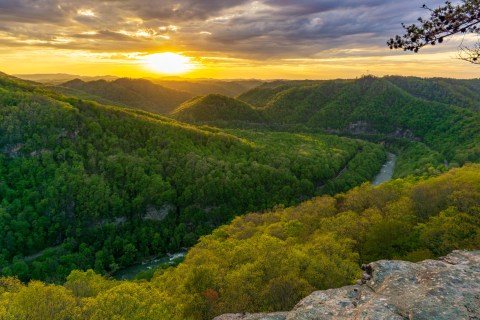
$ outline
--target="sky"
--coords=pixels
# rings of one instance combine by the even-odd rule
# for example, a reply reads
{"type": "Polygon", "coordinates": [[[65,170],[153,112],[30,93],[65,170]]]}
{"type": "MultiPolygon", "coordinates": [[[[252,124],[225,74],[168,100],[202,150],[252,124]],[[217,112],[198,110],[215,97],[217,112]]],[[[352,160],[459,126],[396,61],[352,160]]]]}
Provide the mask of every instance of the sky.
{"type": "Polygon", "coordinates": [[[456,59],[459,44],[474,40],[472,36],[453,38],[438,46],[425,48],[417,54],[388,49],[385,42],[391,37],[402,32],[401,23],[412,24],[419,16],[428,17],[428,11],[420,7],[425,4],[432,8],[440,6],[444,1],[431,0],[257,0],[66,0],[0,0],[0,71],[12,74],[55,73],[68,73],[82,75],[110,75],[135,77],[179,75],[183,77],[204,78],[320,79],[353,78],[368,74],[377,75],[411,75],[427,77],[479,78],[480,67],[456,59]]]}

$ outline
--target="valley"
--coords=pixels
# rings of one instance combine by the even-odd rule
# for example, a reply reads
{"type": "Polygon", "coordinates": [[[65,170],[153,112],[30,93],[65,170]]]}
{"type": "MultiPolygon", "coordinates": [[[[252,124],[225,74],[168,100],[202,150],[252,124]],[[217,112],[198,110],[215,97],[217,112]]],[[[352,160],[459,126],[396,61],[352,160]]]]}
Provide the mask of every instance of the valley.
{"type": "Polygon", "coordinates": [[[261,0],[124,0],[118,1],[0,0],[0,320],[425,320],[480,319],[480,53],[480,0],[379,1],[261,0]]]}
{"type": "Polygon", "coordinates": [[[343,191],[372,178],[385,160],[385,150],[380,146],[359,140],[319,134],[298,134],[283,132],[232,130],[187,125],[174,120],[141,111],[102,105],[57,94],[42,87],[3,76],[2,81],[2,138],[1,145],[2,209],[7,213],[1,216],[3,229],[1,262],[4,274],[18,275],[23,281],[32,278],[60,282],[74,269],[92,268],[101,273],[113,273],[151,255],[160,255],[193,245],[198,238],[240,214],[272,208],[276,205],[291,205],[319,194],[343,191]]]}
{"type": "Polygon", "coordinates": [[[251,82],[229,96],[218,93],[218,84],[208,87],[206,82],[192,92],[178,91],[193,84],[167,88],[148,80],[119,79],[90,81],[74,80],[54,86],[28,82],[3,74],[0,78],[0,271],[10,293],[52,289],[73,308],[95,311],[102,320],[111,316],[112,306],[126,294],[142,295],[143,303],[132,302],[128,319],[155,317],[160,313],[162,319],[209,319],[223,313],[287,310],[312,291],[347,285],[360,277],[360,264],[380,259],[398,259],[417,261],[446,254],[455,249],[477,249],[479,233],[478,208],[479,203],[480,119],[475,102],[477,81],[470,81],[393,77],[377,78],[368,76],[356,80],[251,82]],[[432,88],[445,88],[445,94],[429,96],[424,93],[432,88]],[[189,249],[184,261],[170,257],[189,249]],[[454,95],[459,89],[469,93],[463,96],[454,95]]]}

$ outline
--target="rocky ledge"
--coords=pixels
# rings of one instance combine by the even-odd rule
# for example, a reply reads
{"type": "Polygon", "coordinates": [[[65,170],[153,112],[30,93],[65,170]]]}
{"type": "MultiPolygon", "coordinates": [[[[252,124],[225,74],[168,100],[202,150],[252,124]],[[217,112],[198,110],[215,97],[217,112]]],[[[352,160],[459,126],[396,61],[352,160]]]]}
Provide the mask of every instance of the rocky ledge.
{"type": "Polygon", "coordinates": [[[344,319],[393,320],[414,319],[423,320],[480,319],[480,251],[455,251],[450,254],[437,260],[427,260],[417,263],[401,261],[382,260],[362,266],[364,270],[363,278],[355,285],[340,288],[314,292],[299,302],[292,311],[269,314],[228,314],[217,317],[213,320],[299,320],[344,319]]]}

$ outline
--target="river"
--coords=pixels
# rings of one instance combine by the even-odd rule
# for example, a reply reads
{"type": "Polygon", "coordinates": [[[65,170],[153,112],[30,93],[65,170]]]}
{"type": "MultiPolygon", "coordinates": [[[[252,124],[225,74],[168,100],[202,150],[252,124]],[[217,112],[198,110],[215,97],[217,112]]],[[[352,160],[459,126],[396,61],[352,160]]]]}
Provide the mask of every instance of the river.
{"type": "Polygon", "coordinates": [[[372,184],[375,186],[379,185],[384,182],[391,180],[392,178],[395,166],[396,159],[396,155],[391,153],[388,153],[386,162],[382,167],[380,171],[374,179],[373,178],[372,184]]]}
{"type": "MultiPolygon", "coordinates": [[[[148,261],[140,264],[137,264],[121,270],[116,273],[114,277],[119,280],[130,280],[134,278],[140,272],[157,268],[163,265],[167,265],[174,264],[175,260],[184,258],[186,252],[181,252],[168,256],[166,256],[148,261]]],[[[396,159],[396,155],[388,152],[387,156],[387,160],[382,167],[380,171],[373,180],[372,183],[375,186],[379,185],[384,182],[391,180],[394,171],[396,159]]]]}
{"type": "Polygon", "coordinates": [[[144,262],[140,264],[136,264],[118,271],[114,274],[114,278],[118,280],[131,280],[139,273],[148,270],[156,269],[162,265],[172,265],[176,263],[184,258],[187,252],[180,252],[172,255],[166,256],[159,258],[153,259],[149,261],[144,262]]]}

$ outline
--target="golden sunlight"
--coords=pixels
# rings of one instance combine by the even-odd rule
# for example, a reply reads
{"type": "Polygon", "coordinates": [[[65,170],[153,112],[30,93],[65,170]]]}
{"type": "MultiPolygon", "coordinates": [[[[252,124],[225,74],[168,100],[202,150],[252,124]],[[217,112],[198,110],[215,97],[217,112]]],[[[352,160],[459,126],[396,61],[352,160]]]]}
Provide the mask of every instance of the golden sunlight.
{"type": "Polygon", "coordinates": [[[170,74],[181,74],[186,73],[193,70],[196,66],[191,60],[191,58],[176,53],[167,52],[161,53],[148,55],[144,57],[144,62],[147,68],[151,70],[159,73],[170,74]]]}

